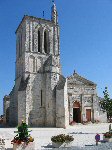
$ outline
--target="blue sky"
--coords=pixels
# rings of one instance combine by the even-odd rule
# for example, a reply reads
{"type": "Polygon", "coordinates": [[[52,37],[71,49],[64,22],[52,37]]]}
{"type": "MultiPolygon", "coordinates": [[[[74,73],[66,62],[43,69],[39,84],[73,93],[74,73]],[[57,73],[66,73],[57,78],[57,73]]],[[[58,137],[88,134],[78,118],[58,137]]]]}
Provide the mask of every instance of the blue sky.
{"type": "MultiPolygon", "coordinates": [[[[60,35],[61,61],[63,74],[66,76],[72,75],[74,70],[82,76],[96,83],[97,87],[98,95],[103,97],[103,91],[106,85],[107,86],[111,97],[112,95],[112,0],[56,0],[56,3],[59,17],[60,31],[60,35]]],[[[42,17],[43,9],[45,12],[45,18],[50,20],[51,16],[51,8],[52,4],[50,0],[25,0],[27,1],[19,0],[0,0],[0,114],[2,114],[2,100],[4,95],[9,93],[14,85],[15,73],[15,68],[16,40],[15,31],[21,20],[24,15],[29,15],[38,17],[42,17]]]]}

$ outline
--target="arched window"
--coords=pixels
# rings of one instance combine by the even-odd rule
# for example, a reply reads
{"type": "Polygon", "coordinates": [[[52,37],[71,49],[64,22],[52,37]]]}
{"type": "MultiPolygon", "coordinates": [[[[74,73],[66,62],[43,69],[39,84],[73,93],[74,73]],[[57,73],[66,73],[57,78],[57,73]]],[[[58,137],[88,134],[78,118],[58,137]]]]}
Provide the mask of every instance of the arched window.
{"type": "Polygon", "coordinates": [[[45,30],[44,35],[44,52],[47,53],[48,53],[48,41],[47,32],[45,30]]]}
{"type": "Polygon", "coordinates": [[[41,37],[39,29],[38,32],[38,52],[41,52],[41,38],[40,40],[41,37]]]}

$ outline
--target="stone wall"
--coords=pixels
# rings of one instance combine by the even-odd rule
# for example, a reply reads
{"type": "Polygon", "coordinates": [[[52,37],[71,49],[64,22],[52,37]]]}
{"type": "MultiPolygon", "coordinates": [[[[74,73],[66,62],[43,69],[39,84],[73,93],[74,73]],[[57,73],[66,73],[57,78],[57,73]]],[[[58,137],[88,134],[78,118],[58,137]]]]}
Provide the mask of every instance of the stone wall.
{"type": "Polygon", "coordinates": [[[96,89],[96,84],[95,84],[92,82],[80,76],[76,73],[75,73],[70,77],[68,77],[68,93],[69,105],[70,121],[71,123],[73,120],[73,106],[74,102],[79,102],[80,106],[81,116],[81,122],[88,120],[86,118],[87,116],[86,111],[87,109],[91,110],[91,121],[94,122],[95,120],[99,120],[101,122],[106,122],[107,120],[106,113],[104,113],[101,109],[99,104],[99,100],[97,96],[96,89]]]}
{"type": "Polygon", "coordinates": [[[22,121],[22,120],[26,121],[27,125],[28,123],[28,122],[26,118],[26,91],[18,91],[18,125],[20,125],[22,121]]]}
{"type": "Polygon", "coordinates": [[[45,122],[44,120],[45,116],[45,109],[43,105],[44,105],[44,102],[43,97],[42,99],[44,89],[42,87],[42,83],[44,79],[43,78],[41,73],[39,73],[35,75],[30,75],[29,86],[28,84],[29,88],[29,89],[27,88],[26,106],[27,118],[28,119],[29,117],[29,124],[32,126],[44,126],[45,122]],[[42,90],[42,94],[41,92],[42,90]]]}
{"type": "Polygon", "coordinates": [[[69,125],[69,117],[68,104],[68,100],[67,85],[67,80],[62,76],[60,76],[60,79],[57,85],[56,90],[56,127],[65,128],[69,125]]]}
{"type": "MultiPolygon", "coordinates": [[[[80,103],[81,109],[80,107],[81,111],[81,120],[84,121],[86,117],[86,109],[91,109],[91,113],[92,113],[93,107],[93,101],[92,103],[93,94],[95,94],[95,93],[92,87],[90,87],[83,85],[78,85],[80,86],[74,85],[74,88],[71,89],[68,85],[68,90],[69,104],[70,120],[70,122],[73,121],[73,103],[77,101],[78,102],[80,103]]],[[[93,114],[91,114],[91,118],[93,119],[93,115],[92,117],[93,114]]]]}
{"type": "Polygon", "coordinates": [[[6,96],[8,95],[4,96],[3,103],[3,122],[4,124],[8,124],[9,122],[9,112],[10,100],[10,96],[6,96]]]}
{"type": "Polygon", "coordinates": [[[13,89],[10,94],[10,118],[9,125],[12,126],[17,126],[18,124],[18,92],[20,85],[21,80],[21,76],[15,80],[15,85],[13,89]]]}
{"type": "Polygon", "coordinates": [[[103,123],[107,122],[107,113],[105,112],[101,109],[99,101],[102,99],[97,96],[95,101],[94,102],[94,118],[95,120],[99,120],[101,122],[105,122],[103,123]]]}

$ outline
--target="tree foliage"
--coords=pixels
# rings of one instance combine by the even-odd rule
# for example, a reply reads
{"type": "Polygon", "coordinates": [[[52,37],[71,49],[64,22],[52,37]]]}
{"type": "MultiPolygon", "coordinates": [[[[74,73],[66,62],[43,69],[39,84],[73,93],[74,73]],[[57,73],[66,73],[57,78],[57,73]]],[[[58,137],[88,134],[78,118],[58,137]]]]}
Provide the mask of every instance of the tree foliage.
{"type": "Polygon", "coordinates": [[[16,133],[18,133],[11,142],[13,144],[14,143],[21,144],[21,142],[26,142],[28,145],[29,142],[33,142],[35,140],[29,135],[31,134],[27,133],[32,131],[28,131],[28,125],[24,122],[22,121],[21,125],[19,126],[18,127],[18,131],[13,131],[16,133]]]}
{"type": "Polygon", "coordinates": [[[107,112],[107,115],[108,119],[112,117],[112,99],[110,99],[108,91],[108,89],[106,86],[104,92],[103,90],[104,98],[104,99],[100,102],[101,106],[102,109],[107,112]]]}

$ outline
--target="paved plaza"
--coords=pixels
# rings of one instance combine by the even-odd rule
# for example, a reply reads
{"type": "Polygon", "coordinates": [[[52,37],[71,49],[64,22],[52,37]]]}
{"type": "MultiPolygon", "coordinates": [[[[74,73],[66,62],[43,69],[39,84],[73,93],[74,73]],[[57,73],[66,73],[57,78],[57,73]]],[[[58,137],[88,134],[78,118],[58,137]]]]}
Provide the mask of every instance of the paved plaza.
{"type": "MultiPolygon", "coordinates": [[[[95,140],[95,136],[98,132],[99,133],[101,137],[101,141],[103,138],[103,133],[107,132],[109,129],[109,124],[105,123],[101,123],[103,124],[95,124],[83,125],[79,124],[79,125],[70,126],[66,129],[58,128],[31,128],[32,132],[31,131],[31,136],[34,137],[35,143],[35,150],[53,149],[55,148],[52,148],[51,138],[52,136],[64,133],[65,134],[73,135],[74,139],[74,141],[71,148],[60,148],[66,150],[70,149],[81,150],[112,150],[112,143],[104,143],[100,144],[99,142],[99,146],[96,146],[95,140]]],[[[15,128],[0,128],[0,137],[5,139],[5,146],[7,150],[12,150],[13,145],[11,145],[11,141],[16,134],[13,132],[18,130],[15,128]]]]}

